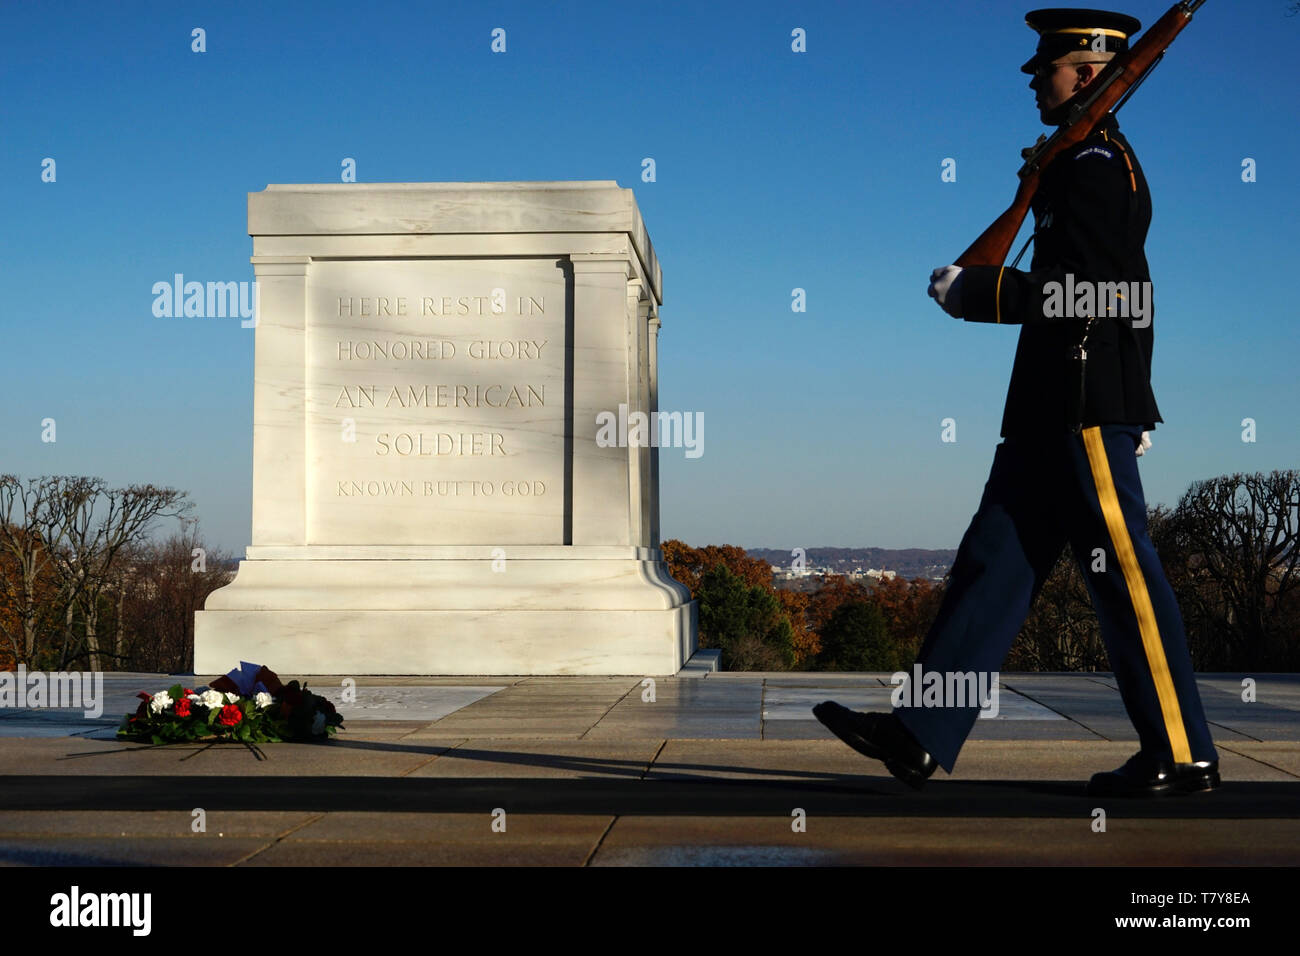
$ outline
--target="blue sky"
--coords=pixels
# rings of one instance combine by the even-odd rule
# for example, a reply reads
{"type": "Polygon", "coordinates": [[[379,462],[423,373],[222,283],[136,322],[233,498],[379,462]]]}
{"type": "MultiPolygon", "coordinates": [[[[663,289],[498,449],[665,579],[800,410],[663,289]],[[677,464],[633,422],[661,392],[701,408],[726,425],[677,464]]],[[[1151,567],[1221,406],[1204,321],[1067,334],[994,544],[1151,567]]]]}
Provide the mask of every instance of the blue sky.
{"type": "MultiPolygon", "coordinates": [[[[0,9],[0,245],[5,308],[0,313],[0,472],[97,474],[114,483],[149,482],[188,490],[209,541],[242,556],[250,528],[253,335],[234,319],[155,319],[151,286],[178,273],[202,281],[252,280],[245,195],[273,183],[338,182],[341,159],[354,156],[361,182],[611,180],[633,189],[665,272],[659,361],[661,409],[704,413],[704,456],[661,449],[663,535],[698,545],[956,547],[989,472],[1018,330],[950,320],[924,293],[930,270],[952,260],[1012,200],[1020,149],[1042,132],[1020,65],[1034,49],[1023,2],[807,3],[5,3],[0,9]],[[489,52],[492,28],[506,28],[507,53],[489,52]],[[957,419],[957,443],[940,442],[941,419],[957,419]],[[190,30],[206,29],[207,53],[191,53],[190,30]],[[41,442],[41,419],[57,420],[57,442],[41,442]],[[808,53],[790,51],[793,28],[806,30],[808,53]],[[806,289],[808,312],[790,311],[793,288],[806,289]],[[642,158],[654,157],[658,181],[641,182],[642,158]],[[944,158],[957,159],[957,182],[940,181],[944,158]],[[41,182],[43,158],[56,159],[57,182],[41,182]]],[[[1151,184],[1155,214],[1147,246],[1156,299],[1153,388],[1165,419],[1141,468],[1149,502],[1174,503],[1191,481],[1231,472],[1300,467],[1296,259],[1300,133],[1294,64],[1300,51],[1300,17],[1286,17],[1286,0],[1209,0],[1119,118],[1151,184]],[[1257,182],[1241,182],[1243,158],[1257,161],[1257,182]],[[1257,442],[1241,441],[1244,417],[1257,420],[1257,442]]],[[[1136,0],[1123,8],[1149,25],[1168,4],[1136,0]]]]}

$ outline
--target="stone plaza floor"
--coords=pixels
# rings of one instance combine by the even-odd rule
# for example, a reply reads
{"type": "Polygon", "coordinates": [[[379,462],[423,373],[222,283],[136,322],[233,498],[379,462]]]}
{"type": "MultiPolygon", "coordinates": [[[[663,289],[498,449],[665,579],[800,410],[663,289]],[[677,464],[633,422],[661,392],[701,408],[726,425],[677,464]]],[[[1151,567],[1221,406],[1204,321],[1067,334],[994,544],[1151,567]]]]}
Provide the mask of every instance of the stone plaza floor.
{"type": "MultiPolygon", "coordinates": [[[[653,700],[640,677],[357,677],[356,702],[339,703],[346,728],[328,743],[262,745],[265,761],[241,745],[144,747],[116,742],[112,733],[140,690],[156,691],[176,681],[167,675],[115,674],[105,677],[105,710],[97,721],[70,710],[0,709],[0,865],[136,865],[185,863],[228,866],[411,865],[1160,865],[1294,865],[1300,862],[1300,674],[1257,674],[1254,702],[1242,701],[1242,675],[1206,674],[1197,677],[1220,757],[1223,786],[1214,792],[1151,800],[1089,799],[1082,790],[1091,773],[1118,767],[1137,749],[1136,738],[1109,674],[1002,674],[998,716],[979,720],[950,777],[941,770],[916,793],[830,735],[811,715],[812,705],[829,698],[859,710],[887,710],[891,688],[886,674],[710,673],[654,679],[653,700]],[[1094,827],[1098,807],[1105,811],[1105,832],[1094,827]]],[[[306,678],[313,689],[341,701],[339,678],[306,678]]]]}

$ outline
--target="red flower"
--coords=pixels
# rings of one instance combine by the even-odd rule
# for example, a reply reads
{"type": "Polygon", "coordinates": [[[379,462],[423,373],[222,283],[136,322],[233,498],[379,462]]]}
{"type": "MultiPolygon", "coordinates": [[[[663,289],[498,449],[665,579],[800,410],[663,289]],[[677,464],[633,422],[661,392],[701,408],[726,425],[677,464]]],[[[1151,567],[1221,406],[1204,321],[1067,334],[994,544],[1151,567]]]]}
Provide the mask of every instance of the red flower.
{"type": "Polygon", "coordinates": [[[191,716],[191,706],[192,702],[186,697],[176,701],[174,705],[175,714],[180,717],[187,717],[191,716]]]}
{"type": "Polygon", "coordinates": [[[223,706],[218,717],[218,723],[226,726],[233,727],[242,721],[243,717],[242,711],[239,706],[231,704],[223,706]]]}

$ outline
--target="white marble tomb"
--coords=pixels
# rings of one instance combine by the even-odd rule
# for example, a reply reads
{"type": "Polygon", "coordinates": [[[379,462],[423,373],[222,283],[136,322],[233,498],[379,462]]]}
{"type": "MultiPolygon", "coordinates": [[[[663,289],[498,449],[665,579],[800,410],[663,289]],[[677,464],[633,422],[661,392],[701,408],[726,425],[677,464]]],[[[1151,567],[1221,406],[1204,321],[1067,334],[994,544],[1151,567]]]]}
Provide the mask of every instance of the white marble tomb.
{"type": "Polygon", "coordinates": [[[696,608],[687,588],[670,578],[659,546],[658,448],[599,446],[596,415],[620,408],[655,414],[661,271],[632,192],[611,181],[272,185],[247,197],[259,300],[255,341],[252,542],[233,582],[211,594],[195,620],[195,671],[220,674],[248,659],[288,674],[674,674],[696,649],[696,608]]]}

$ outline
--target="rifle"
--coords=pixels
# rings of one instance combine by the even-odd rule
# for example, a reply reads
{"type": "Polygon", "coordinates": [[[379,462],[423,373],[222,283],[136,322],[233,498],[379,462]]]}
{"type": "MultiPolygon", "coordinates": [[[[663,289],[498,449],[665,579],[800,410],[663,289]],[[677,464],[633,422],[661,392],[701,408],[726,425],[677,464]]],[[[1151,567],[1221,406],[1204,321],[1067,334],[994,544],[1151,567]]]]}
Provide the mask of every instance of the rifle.
{"type": "Polygon", "coordinates": [[[1002,266],[1029,210],[1031,200],[1038,187],[1041,171],[1058,155],[1088,137],[1096,125],[1112,107],[1117,111],[1149,74],[1204,0],[1183,0],[1172,7],[1144,33],[1139,41],[1123,53],[1117,54],[1085,89],[1087,96],[1071,106],[1070,115],[1050,138],[1039,135],[1037,144],[1021,151],[1025,162],[1018,174],[1020,182],[1013,202],[953,264],[961,267],[983,265],[1002,266]]]}

